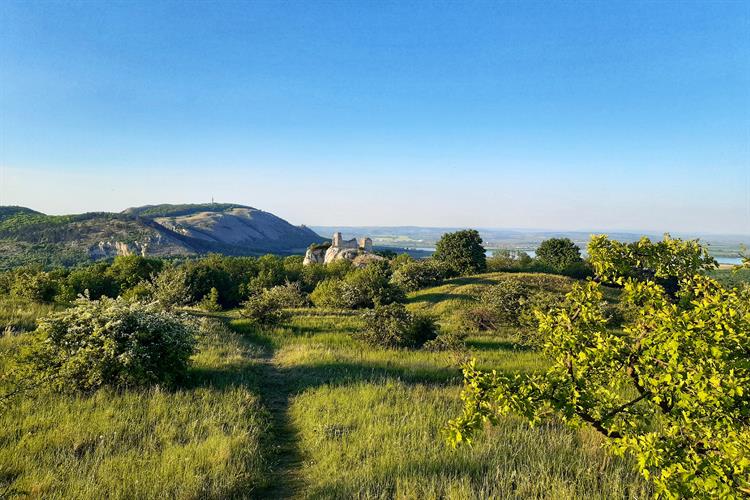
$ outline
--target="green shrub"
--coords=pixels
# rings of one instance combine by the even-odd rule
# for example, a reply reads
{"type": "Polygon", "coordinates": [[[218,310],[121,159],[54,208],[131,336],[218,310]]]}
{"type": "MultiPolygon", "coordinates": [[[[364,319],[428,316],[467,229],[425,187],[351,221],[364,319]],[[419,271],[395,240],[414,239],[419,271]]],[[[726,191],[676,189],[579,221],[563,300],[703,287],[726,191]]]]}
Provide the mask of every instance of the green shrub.
{"type": "Polygon", "coordinates": [[[533,263],[533,259],[525,252],[521,251],[505,249],[494,250],[492,257],[487,259],[487,270],[491,272],[510,271],[520,271],[531,267],[533,263]]]}
{"type": "Polygon", "coordinates": [[[149,281],[153,275],[157,274],[163,269],[164,261],[156,258],[150,258],[134,255],[128,256],[117,256],[107,270],[107,274],[113,278],[119,285],[122,292],[136,286],[143,281],[149,281]]]}
{"type": "Polygon", "coordinates": [[[241,313],[242,315],[260,325],[268,326],[280,323],[289,317],[289,313],[283,310],[284,308],[293,307],[300,307],[305,305],[306,301],[297,284],[287,284],[263,290],[249,298],[244,304],[241,313]]]}
{"type": "Polygon", "coordinates": [[[518,326],[522,323],[520,319],[525,303],[532,292],[529,286],[519,279],[508,279],[498,284],[485,288],[480,294],[477,305],[467,310],[465,317],[470,327],[477,330],[495,330],[502,326],[518,326]]]}
{"type": "Polygon", "coordinates": [[[582,280],[594,276],[594,272],[592,266],[586,261],[581,260],[572,263],[568,265],[560,271],[560,274],[576,279],[582,280]]]}
{"type": "Polygon", "coordinates": [[[191,300],[192,294],[188,280],[188,273],[185,267],[169,266],[163,269],[154,279],[153,283],[150,284],[151,297],[158,302],[164,307],[169,308],[188,304],[191,300]]]}
{"type": "Polygon", "coordinates": [[[106,386],[118,388],[147,386],[152,384],[175,385],[185,377],[190,357],[194,349],[194,333],[192,327],[175,315],[161,310],[155,305],[148,305],[104,298],[94,301],[79,299],[73,307],[40,320],[38,329],[32,335],[22,354],[21,365],[28,370],[28,376],[53,389],[65,392],[90,392],[106,386]]]}
{"type": "Polygon", "coordinates": [[[314,263],[303,266],[300,277],[300,282],[305,291],[310,292],[314,290],[319,283],[326,279],[327,275],[326,267],[324,264],[314,263]]]}
{"type": "Polygon", "coordinates": [[[25,270],[17,273],[10,291],[12,296],[23,299],[27,299],[36,302],[52,302],[57,292],[57,285],[48,273],[39,271],[25,270]]]}
{"type": "Polygon", "coordinates": [[[86,295],[92,299],[98,299],[102,297],[106,297],[113,298],[117,297],[120,291],[120,286],[112,276],[107,273],[107,263],[98,263],[96,264],[87,266],[71,271],[65,280],[65,284],[61,286],[57,297],[58,301],[65,302],[72,302],[80,295],[86,295]]]}
{"type": "Polygon", "coordinates": [[[210,312],[217,312],[222,310],[222,307],[219,301],[219,294],[218,290],[214,287],[212,287],[207,295],[203,298],[199,304],[199,307],[204,310],[210,312]]]}
{"type": "Polygon", "coordinates": [[[414,260],[402,264],[393,274],[392,280],[394,284],[406,291],[414,291],[437,284],[448,276],[450,272],[446,265],[433,259],[426,259],[424,260],[414,260]]]}
{"type": "Polygon", "coordinates": [[[390,305],[379,306],[372,310],[364,313],[365,328],[361,337],[370,344],[383,347],[419,347],[438,336],[438,328],[434,319],[428,316],[411,314],[402,304],[388,304],[390,305]]]}
{"type": "Polygon", "coordinates": [[[460,331],[448,331],[446,332],[440,332],[437,337],[424,343],[424,349],[430,351],[436,352],[445,351],[463,351],[466,347],[466,343],[467,333],[460,331]]]}
{"type": "Polygon", "coordinates": [[[353,301],[347,299],[350,295],[347,290],[351,288],[341,279],[334,279],[328,278],[318,283],[314,290],[310,295],[310,297],[315,306],[323,308],[353,308],[353,301]]]}
{"type": "Polygon", "coordinates": [[[405,297],[403,291],[397,286],[391,282],[391,269],[386,261],[375,261],[363,268],[354,270],[341,279],[330,278],[320,282],[310,296],[314,304],[319,307],[356,309],[357,308],[368,308],[380,305],[403,301],[405,297]]]}

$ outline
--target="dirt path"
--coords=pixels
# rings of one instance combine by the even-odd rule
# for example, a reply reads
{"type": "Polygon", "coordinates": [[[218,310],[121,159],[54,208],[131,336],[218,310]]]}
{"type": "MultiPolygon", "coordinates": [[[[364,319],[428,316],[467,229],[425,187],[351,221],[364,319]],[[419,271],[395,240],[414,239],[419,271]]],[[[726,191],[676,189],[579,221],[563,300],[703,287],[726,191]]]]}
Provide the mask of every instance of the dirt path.
{"type": "Polygon", "coordinates": [[[303,463],[298,445],[299,439],[298,431],[291,422],[290,406],[293,395],[291,389],[291,384],[286,375],[278,366],[275,359],[273,350],[268,348],[258,367],[260,372],[259,389],[260,396],[263,404],[270,414],[271,420],[271,431],[268,448],[272,455],[272,481],[268,486],[255,492],[253,496],[259,498],[304,498],[304,482],[301,476],[301,470],[303,463]]]}

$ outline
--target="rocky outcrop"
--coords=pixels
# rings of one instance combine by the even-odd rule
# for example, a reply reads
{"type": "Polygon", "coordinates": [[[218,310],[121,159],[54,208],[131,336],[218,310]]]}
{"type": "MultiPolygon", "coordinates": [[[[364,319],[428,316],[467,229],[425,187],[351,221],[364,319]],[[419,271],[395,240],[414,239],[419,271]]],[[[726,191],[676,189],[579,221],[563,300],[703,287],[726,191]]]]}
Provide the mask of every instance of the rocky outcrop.
{"type": "Polygon", "coordinates": [[[330,245],[315,245],[307,249],[303,261],[303,265],[318,264],[325,264],[325,258],[326,252],[330,245]]]}
{"type": "Polygon", "coordinates": [[[363,267],[369,263],[376,260],[382,260],[383,258],[373,253],[372,240],[368,237],[357,239],[344,240],[340,232],[334,234],[330,245],[316,245],[309,248],[306,252],[303,262],[304,265],[316,264],[320,263],[325,264],[341,260],[348,260],[353,262],[356,267],[363,267]]]}
{"type": "Polygon", "coordinates": [[[91,247],[90,246],[88,253],[90,258],[95,259],[100,259],[109,258],[117,256],[123,256],[136,255],[145,256],[148,254],[147,245],[136,242],[132,243],[127,243],[119,241],[101,241],[91,247]]]}

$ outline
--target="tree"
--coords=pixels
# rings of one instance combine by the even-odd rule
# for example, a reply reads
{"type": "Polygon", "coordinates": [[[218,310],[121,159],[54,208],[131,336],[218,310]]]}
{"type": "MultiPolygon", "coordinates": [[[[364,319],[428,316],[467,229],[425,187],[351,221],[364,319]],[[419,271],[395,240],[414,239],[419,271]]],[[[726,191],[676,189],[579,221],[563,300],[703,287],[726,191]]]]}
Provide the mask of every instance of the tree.
{"type": "Polygon", "coordinates": [[[160,303],[163,307],[168,308],[185,305],[189,303],[193,296],[188,280],[188,274],[185,266],[176,266],[172,265],[166,267],[157,275],[149,286],[150,294],[152,298],[160,303]]]}
{"type": "MultiPolygon", "coordinates": [[[[727,290],[710,278],[698,275],[682,280],[676,302],[657,282],[620,278],[623,288],[622,301],[637,312],[621,329],[608,329],[600,284],[592,281],[576,285],[561,305],[538,315],[543,354],[552,362],[546,374],[512,375],[477,370],[473,362],[464,367],[463,415],[449,423],[449,440],[453,445],[470,441],[486,420],[496,424],[499,416],[512,412],[522,415],[533,425],[553,415],[572,425],[588,424],[605,436],[609,449],[615,453],[633,455],[642,474],[653,481],[659,494],[668,497],[735,497],[750,493],[750,363],[750,303],[740,290],[727,290]]],[[[672,249],[678,255],[682,254],[679,245],[672,249]]]]}
{"type": "Polygon", "coordinates": [[[15,278],[10,290],[11,295],[37,302],[51,302],[57,292],[57,285],[51,277],[49,273],[31,269],[25,269],[15,273],[15,278]]]}
{"type": "Polygon", "coordinates": [[[486,257],[482,239],[476,230],[462,230],[456,232],[444,234],[436,244],[436,250],[433,256],[436,260],[446,263],[456,274],[470,274],[486,271],[486,257]]]}
{"type": "Polygon", "coordinates": [[[499,271],[520,270],[528,267],[533,263],[533,259],[524,251],[504,249],[498,249],[493,252],[492,256],[487,261],[488,270],[493,271],[499,271]]]}
{"type": "Polygon", "coordinates": [[[119,284],[121,292],[127,290],[137,285],[141,282],[150,280],[151,277],[159,273],[163,267],[163,261],[159,259],[145,257],[134,255],[128,256],[116,256],[112,264],[107,270],[107,274],[113,278],[119,284]]]}
{"type": "Polygon", "coordinates": [[[556,271],[560,272],[573,265],[582,262],[580,250],[574,242],[568,238],[552,238],[542,242],[536,251],[536,257],[540,263],[549,267],[556,271]]]}
{"type": "Polygon", "coordinates": [[[58,296],[58,300],[70,302],[75,300],[78,296],[88,292],[88,296],[92,299],[98,299],[102,297],[108,297],[113,298],[117,297],[120,291],[120,287],[116,280],[106,271],[108,267],[106,263],[98,263],[71,271],[60,291],[58,296]]]}
{"type": "Polygon", "coordinates": [[[589,259],[599,279],[622,285],[627,278],[641,281],[653,281],[661,285],[672,295],[676,293],[681,279],[686,279],[717,267],[717,262],[697,240],[684,241],[672,238],[666,233],[662,242],[653,243],[646,236],[633,243],[624,243],[610,239],[605,235],[592,236],[588,246],[589,259]]]}

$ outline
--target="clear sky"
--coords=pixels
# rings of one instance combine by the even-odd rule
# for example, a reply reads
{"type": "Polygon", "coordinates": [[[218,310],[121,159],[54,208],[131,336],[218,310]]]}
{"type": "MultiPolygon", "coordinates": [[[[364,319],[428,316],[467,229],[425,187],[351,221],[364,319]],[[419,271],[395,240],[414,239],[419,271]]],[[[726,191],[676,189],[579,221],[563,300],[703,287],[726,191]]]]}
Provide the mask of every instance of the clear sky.
{"type": "Polygon", "coordinates": [[[49,213],[115,210],[146,203],[223,201],[248,204],[309,225],[399,225],[660,230],[750,234],[750,1],[555,2],[551,1],[440,2],[436,1],[242,2],[34,2],[0,1],[0,204],[23,205],[49,213]]]}

